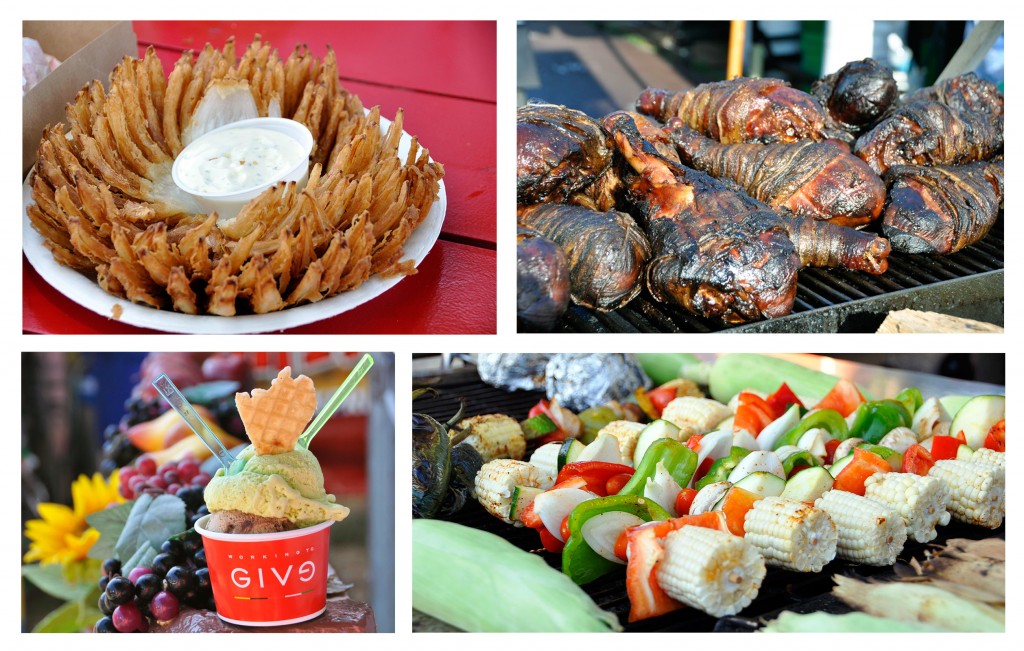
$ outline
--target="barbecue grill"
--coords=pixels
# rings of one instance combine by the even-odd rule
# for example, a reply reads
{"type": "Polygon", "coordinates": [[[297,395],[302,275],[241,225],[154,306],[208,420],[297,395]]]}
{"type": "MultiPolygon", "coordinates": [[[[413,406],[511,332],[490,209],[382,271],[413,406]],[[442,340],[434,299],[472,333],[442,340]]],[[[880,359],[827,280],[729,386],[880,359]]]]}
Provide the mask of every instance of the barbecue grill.
{"type": "Polygon", "coordinates": [[[889,311],[907,309],[933,311],[984,320],[1002,325],[1004,251],[1003,220],[1001,216],[990,233],[977,243],[949,256],[890,254],[888,272],[877,276],[848,270],[809,268],[800,271],[794,311],[788,316],[729,327],[719,322],[702,318],[654,300],[646,289],[625,307],[614,312],[602,313],[571,304],[555,331],[570,332],[695,332],[873,332],[879,327],[889,311]]]}
{"type": "MultiPolygon", "coordinates": [[[[872,567],[845,562],[837,559],[828,564],[821,573],[800,573],[770,567],[757,597],[739,616],[715,618],[692,608],[685,608],[663,616],[629,624],[627,620],[630,606],[625,587],[624,569],[582,586],[599,607],[616,614],[626,631],[752,632],[784,610],[802,613],[814,612],[845,613],[851,610],[845,603],[832,596],[833,576],[838,574],[859,578],[891,578],[895,576],[894,567],[872,567]]],[[[473,367],[463,367],[432,377],[420,377],[416,384],[432,386],[440,391],[438,397],[417,399],[413,403],[413,413],[426,413],[442,421],[451,417],[459,407],[460,400],[465,400],[466,414],[504,413],[520,420],[526,418],[528,410],[546,395],[543,391],[507,391],[483,384],[473,367]]],[[[445,519],[496,534],[522,549],[540,554],[550,566],[560,571],[561,555],[544,552],[535,531],[511,526],[490,515],[475,500],[470,500],[462,510],[445,519]]],[[[906,563],[912,558],[923,559],[927,550],[954,538],[977,539],[987,537],[1005,538],[1005,525],[993,532],[951,521],[949,525],[939,529],[939,538],[926,545],[909,540],[896,563],[906,563]]]]}

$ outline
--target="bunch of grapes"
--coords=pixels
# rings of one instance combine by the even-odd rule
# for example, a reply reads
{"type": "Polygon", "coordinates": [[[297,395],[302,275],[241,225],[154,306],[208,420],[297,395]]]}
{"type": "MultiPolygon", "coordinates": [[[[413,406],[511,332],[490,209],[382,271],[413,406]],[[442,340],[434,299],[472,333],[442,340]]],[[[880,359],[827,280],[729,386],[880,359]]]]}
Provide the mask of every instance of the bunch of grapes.
{"type": "Polygon", "coordinates": [[[153,623],[171,620],[178,615],[182,604],[201,609],[216,610],[210,585],[210,579],[201,537],[193,529],[163,542],[160,552],[147,567],[134,567],[127,577],[121,575],[121,563],[115,559],[109,559],[103,563],[104,576],[98,581],[101,591],[99,607],[104,616],[95,624],[95,631],[100,633],[129,632],[146,632],[153,623]]]}
{"type": "Polygon", "coordinates": [[[120,494],[127,499],[135,499],[145,493],[155,496],[166,493],[176,495],[191,488],[198,488],[200,492],[210,482],[210,475],[201,471],[198,463],[193,459],[188,457],[176,462],[172,461],[158,467],[152,456],[144,454],[137,459],[134,464],[119,468],[120,494]]]}

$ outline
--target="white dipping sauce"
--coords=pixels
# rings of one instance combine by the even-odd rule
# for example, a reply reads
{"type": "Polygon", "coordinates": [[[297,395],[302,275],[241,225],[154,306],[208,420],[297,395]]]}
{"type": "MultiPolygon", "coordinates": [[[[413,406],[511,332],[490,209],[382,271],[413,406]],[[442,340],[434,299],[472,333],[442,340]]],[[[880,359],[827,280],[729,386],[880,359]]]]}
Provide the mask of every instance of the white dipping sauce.
{"type": "Polygon", "coordinates": [[[297,141],[284,133],[274,130],[259,128],[241,127],[207,134],[194,141],[179,155],[178,175],[182,183],[193,191],[206,194],[231,194],[267,185],[281,178],[307,157],[307,153],[297,141]]]}

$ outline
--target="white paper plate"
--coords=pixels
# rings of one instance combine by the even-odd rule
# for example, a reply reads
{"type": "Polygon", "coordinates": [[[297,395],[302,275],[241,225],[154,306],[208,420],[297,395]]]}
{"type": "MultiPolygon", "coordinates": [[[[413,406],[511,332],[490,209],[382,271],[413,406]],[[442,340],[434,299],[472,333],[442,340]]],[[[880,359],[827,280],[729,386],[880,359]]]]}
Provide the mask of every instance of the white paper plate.
{"type": "MultiPolygon", "coordinates": [[[[400,282],[405,276],[398,276],[385,279],[377,275],[372,276],[357,288],[314,303],[290,308],[266,314],[225,317],[210,315],[191,315],[148,307],[109,294],[92,280],[72,269],[58,264],[44,245],[44,238],[31,226],[26,209],[32,204],[31,189],[27,182],[23,186],[23,233],[24,251],[30,263],[44,280],[72,301],[104,317],[113,318],[115,306],[120,306],[122,311],[118,321],[141,327],[170,332],[200,334],[237,334],[275,331],[307,324],[331,317],[352,309],[382,294],[400,282]]],[[[405,243],[402,260],[412,259],[417,267],[431,250],[439,235],[446,211],[446,190],[442,179],[439,183],[438,195],[426,217],[405,243]]],[[[403,132],[399,147],[399,157],[404,161],[411,145],[411,137],[403,132]]],[[[380,119],[382,131],[390,125],[390,120],[380,119]]]]}

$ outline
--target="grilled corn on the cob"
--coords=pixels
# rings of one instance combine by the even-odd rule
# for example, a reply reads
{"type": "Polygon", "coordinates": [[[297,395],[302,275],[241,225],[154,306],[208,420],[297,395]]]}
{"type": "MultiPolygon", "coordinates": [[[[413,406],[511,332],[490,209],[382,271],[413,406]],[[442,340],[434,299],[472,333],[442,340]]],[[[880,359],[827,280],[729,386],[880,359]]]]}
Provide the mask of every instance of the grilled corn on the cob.
{"type": "Polygon", "coordinates": [[[685,396],[674,399],[665,406],[662,414],[662,418],[676,425],[681,431],[680,440],[685,440],[694,434],[702,434],[712,430],[720,423],[730,416],[731,412],[727,406],[714,400],[685,396]]]}
{"type": "Polygon", "coordinates": [[[929,471],[929,476],[938,478],[944,483],[950,494],[949,510],[953,517],[963,522],[995,529],[1001,525],[1005,512],[1005,471],[1002,467],[973,461],[947,460],[938,460],[929,471]]]}
{"type": "Polygon", "coordinates": [[[656,577],[661,588],[674,599],[717,617],[737,614],[754,600],[766,573],[765,561],[751,544],[743,539],[721,531],[695,526],[685,526],[668,534],[665,541],[665,554],[656,571],[656,577]]]}
{"type": "Polygon", "coordinates": [[[996,466],[1005,469],[1005,453],[985,448],[980,448],[975,450],[969,461],[982,464],[996,466]]]}
{"type": "Polygon", "coordinates": [[[939,479],[908,473],[887,472],[874,474],[865,481],[866,497],[891,507],[898,512],[906,524],[908,537],[912,538],[918,542],[929,542],[937,537],[936,525],[945,525],[949,523],[950,515],[947,509],[949,494],[943,483],[939,479]]]}
{"type": "Polygon", "coordinates": [[[838,535],[837,557],[870,565],[892,565],[905,544],[907,537],[906,527],[902,518],[893,508],[865,497],[842,490],[829,490],[814,503],[816,507],[827,512],[836,526],[838,535]]]}
{"type": "Polygon", "coordinates": [[[767,497],[757,501],[745,516],[745,539],[754,546],[765,559],[768,565],[804,572],[818,572],[835,557],[837,550],[838,532],[827,512],[799,501],[778,497],[767,497]]]}
{"type": "Polygon", "coordinates": [[[500,458],[522,459],[526,448],[526,442],[522,429],[517,421],[509,416],[501,414],[486,414],[464,419],[449,433],[455,435],[461,430],[471,429],[464,442],[468,444],[477,450],[485,462],[500,458]]]}
{"type": "Polygon", "coordinates": [[[610,423],[601,429],[598,433],[598,437],[603,433],[607,433],[618,441],[621,463],[631,466],[633,465],[633,456],[640,433],[647,426],[641,423],[624,420],[618,420],[610,423]]]}
{"type": "Polygon", "coordinates": [[[495,459],[483,465],[477,475],[475,481],[476,496],[481,505],[490,513],[507,523],[522,526],[509,518],[512,495],[516,485],[547,489],[554,484],[554,477],[529,463],[510,459],[495,459]]]}

